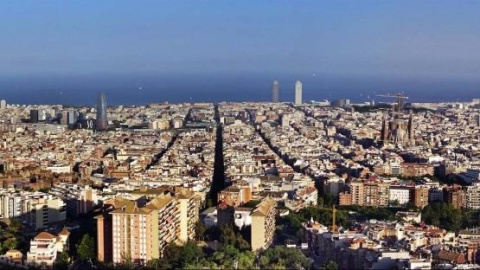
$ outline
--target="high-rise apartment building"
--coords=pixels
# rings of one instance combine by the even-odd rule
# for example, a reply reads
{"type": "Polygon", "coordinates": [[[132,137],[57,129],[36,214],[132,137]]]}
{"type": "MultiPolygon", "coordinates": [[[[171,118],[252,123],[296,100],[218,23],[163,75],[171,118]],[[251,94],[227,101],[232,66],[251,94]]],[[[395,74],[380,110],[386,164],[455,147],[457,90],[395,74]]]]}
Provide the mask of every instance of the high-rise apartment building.
{"type": "Polygon", "coordinates": [[[46,121],[47,119],[47,111],[44,109],[40,109],[42,110],[38,110],[38,121],[46,121]]]}
{"type": "Polygon", "coordinates": [[[251,247],[254,252],[266,249],[271,245],[275,231],[276,200],[270,198],[266,198],[252,211],[251,216],[251,247]]]}
{"type": "Polygon", "coordinates": [[[416,186],[415,188],[415,192],[414,203],[416,207],[421,208],[422,208],[428,205],[429,201],[429,192],[430,188],[426,186],[416,186]]]}
{"type": "Polygon", "coordinates": [[[144,265],[148,261],[152,259],[159,258],[159,253],[158,240],[159,236],[158,215],[159,213],[154,204],[141,207],[138,201],[122,200],[118,202],[118,208],[111,212],[112,217],[113,263],[121,263],[130,258],[132,262],[144,265]]]}
{"type": "Polygon", "coordinates": [[[96,114],[96,129],[99,130],[105,130],[108,128],[107,109],[106,96],[103,92],[99,94],[97,103],[96,114]]]}
{"type": "Polygon", "coordinates": [[[471,209],[476,210],[480,209],[480,183],[473,183],[472,185],[467,187],[466,190],[466,206],[471,209]]]}
{"type": "Polygon", "coordinates": [[[352,181],[350,184],[351,203],[354,205],[364,205],[365,200],[365,196],[364,185],[362,181],[352,181]]]}
{"type": "Polygon", "coordinates": [[[94,207],[99,204],[100,194],[99,190],[94,189],[87,185],[83,186],[75,184],[65,183],[59,183],[52,187],[49,191],[49,193],[58,197],[62,199],[66,202],[67,207],[67,211],[70,216],[76,216],[81,214],[85,214],[93,210],[94,207]]]}
{"type": "Polygon", "coordinates": [[[78,121],[79,117],[79,113],[75,110],[69,110],[67,113],[67,124],[70,126],[74,126],[78,121]]]}
{"type": "Polygon", "coordinates": [[[69,124],[68,123],[68,111],[62,111],[60,115],[60,124],[65,125],[69,124]]]}
{"type": "Polygon", "coordinates": [[[7,107],[7,103],[6,100],[1,100],[0,103],[0,109],[5,109],[7,107]]]}
{"type": "Polygon", "coordinates": [[[444,200],[445,202],[453,205],[456,209],[466,208],[467,204],[467,196],[465,190],[463,190],[461,186],[459,186],[453,185],[455,186],[445,187],[443,191],[444,193],[444,200]]]}
{"type": "Polygon", "coordinates": [[[181,189],[176,191],[176,195],[178,203],[179,214],[179,218],[180,224],[178,239],[183,243],[187,242],[195,237],[195,225],[199,219],[199,206],[197,197],[190,191],[185,189],[181,189]]]}
{"type": "Polygon", "coordinates": [[[352,181],[349,185],[349,195],[345,194],[340,194],[341,204],[346,205],[351,202],[352,205],[380,206],[388,206],[389,202],[389,184],[378,181],[366,181],[352,181]]]}
{"type": "Polygon", "coordinates": [[[303,104],[302,94],[303,88],[302,82],[298,80],[295,83],[295,105],[299,105],[303,104]]]}
{"type": "Polygon", "coordinates": [[[279,82],[276,80],[274,80],[272,86],[272,101],[273,103],[277,103],[279,102],[280,88],[279,82]]]}
{"type": "Polygon", "coordinates": [[[148,194],[141,196],[136,200],[127,200],[120,197],[106,203],[114,209],[108,214],[96,217],[97,221],[97,260],[104,262],[122,263],[129,259],[135,263],[143,265],[150,260],[161,257],[166,246],[170,243],[182,244],[195,237],[195,225],[199,217],[199,206],[196,194],[188,190],[180,188],[176,190],[174,195],[168,191],[163,190],[157,194],[153,194],[152,190],[146,191],[148,194]],[[152,199],[146,203],[144,198],[152,199]]]}
{"type": "Polygon", "coordinates": [[[365,205],[369,206],[384,207],[388,206],[389,202],[389,186],[387,183],[379,182],[366,182],[365,184],[364,182],[365,188],[365,205]]]}

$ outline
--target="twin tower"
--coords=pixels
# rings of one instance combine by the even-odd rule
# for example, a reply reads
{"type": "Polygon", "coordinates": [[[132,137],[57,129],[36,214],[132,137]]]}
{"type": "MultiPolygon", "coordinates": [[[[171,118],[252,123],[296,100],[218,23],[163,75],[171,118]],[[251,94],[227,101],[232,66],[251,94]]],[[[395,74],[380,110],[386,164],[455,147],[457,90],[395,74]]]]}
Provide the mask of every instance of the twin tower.
{"type": "MultiPolygon", "coordinates": [[[[303,104],[302,95],[302,82],[298,80],[295,83],[295,99],[294,103],[295,105],[299,105],[303,104]]],[[[274,82],[273,80],[272,91],[272,102],[277,103],[279,102],[280,98],[280,85],[278,81],[276,79],[274,82]]]]}

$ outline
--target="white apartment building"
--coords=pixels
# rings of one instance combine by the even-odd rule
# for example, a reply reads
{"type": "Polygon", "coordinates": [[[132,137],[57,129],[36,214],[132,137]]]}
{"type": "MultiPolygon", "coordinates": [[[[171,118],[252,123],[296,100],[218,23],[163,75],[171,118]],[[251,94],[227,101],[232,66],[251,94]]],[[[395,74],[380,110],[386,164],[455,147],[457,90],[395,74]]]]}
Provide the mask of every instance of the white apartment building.
{"type": "Polygon", "coordinates": [[[67,165],[60,165],[56,166],[50,166],[45,168],[53,173],[61,174],[64,173],[71,173],[72,169],[71,166],[67,165]]]}
{"type": "Polygon", "coordinates": [[[390,204],[396,201],[399,205],[403,205],[409,203],[410,199],[411,190],[405,187],[400,187],[390,186],[389,193],[389,202],[390,204]]]}
{"type": "Polygon", "coordinates": [[[480,183],[475,183],[470,186],[467,187],[467,208],[474,209],[480,209],[480,183]]]}
{"type": "Polygon", "coordinates": [[[52,268],[55,261],[58,253],[68,250],[68,242],[69,234],[68,230],[64,229],[57,236],[53,235],[47,232],[42,232],[40,233],[30,241],[30,249],[27,255],[27,265],[33,267],[38,267],[44,269],[48,269],[52,268]]]}
{"type": "Polygon", "coordinates": [[[49,193],[58,197],[62,199],[66,202],[67,208],[68,213],[74,216],[87,213],[92,210],[95,206],[99,204],[101,197],[101,193],[99,190],[93,189],[89,186],[80,186],[75,184],[65,183],[57,183],[54,187],[50,189],[49,193]]]}
{"type": "Polygon", "coordinates": [[[237,227],[241,229],[245,226],[250,226],[252,222],[251,211],[253,210],[250,208],[245,208],[239,207],[234,209],[234,223],[237,227]]]}
{"type": "Polygon", "coordinates": [[[0,218],[19,218],[26,222],[30,226],[36,229],[41,229],[52,223],[63,221],[66,219],[66,205],[64,201],[58,197],[40,192],[31,192],[0,189],[0,218]]]}

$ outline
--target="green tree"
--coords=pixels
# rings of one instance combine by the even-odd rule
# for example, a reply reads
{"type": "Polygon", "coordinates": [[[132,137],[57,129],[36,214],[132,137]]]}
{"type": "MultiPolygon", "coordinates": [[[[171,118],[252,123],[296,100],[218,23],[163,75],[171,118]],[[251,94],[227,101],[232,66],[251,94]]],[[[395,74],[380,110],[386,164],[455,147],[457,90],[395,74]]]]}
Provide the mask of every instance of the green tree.
{"type": "Polygon", "coordinates": [[[338,264],[336,262],[332,261],[329,261],[327,262],[323,265],[321,269],[324,270],[337,270],[338,268],[338,264]]]}
{"type": "Polygon", "coordinates": [[[187,264],[195,262],[203,258],[204,253],[203,252],[201,248],[197,246],[198,245],[194,242],[188,241],[182,248],[180,253],[180,257],[181,267],[183,267],[187,264]]]}
{"type": "Polygon", "coordinates": [[[77,252],[78,256],[81,260],[92,259],[95,257],[95,242],[93,238],[89,234],[85,234],[82,238],[80,243],[77,247],[77,252]]]}
{"type": "Polygon", "coordinates": [[[199,240],[203,240],[205,235],[205,233],[207,230],[207,228],[204,223],[200,220],[195,224],[195,231],[196,239],[199,240]]]}
{"type": "Polygon", "coordinates": [[[247,241],[239,234],[237,234],[237,238],[236,243],[235,242],[237,248],[242,251],[250,250],[251,247],[248,241],[247,241]]]}
{"type": "Polygon", "coordinates": [[[328,193],[324,193],[322,197],[323,197],[323,206],[330,208],[332,207],[335,202],[335,198],[332,194],[328,193]]]}
{"type": "Polygon", "coordinates": [[[167,269],[170,268],[178,269],[183,268],[187,265],[191,265],[200,262],[204,258],[204,253],[202,249],[198,247],[196,243],[192,241],[188,241],[184,246],[179,246],[172,244],[165,249],[163,258],[167,259],[165,263],[167,269]]]}
{"type": "Polygon", "coordinates": [[[204,239],[207,241],[211,241],[220,240],[221,233],[222,235],[221,228],[218,226],[210,226],[212,227],[208,227],[204,234],[204,239]]]}
{"type": "Polygon", "coordinates": [[[236,267],[239,269],[249,269],[253,268],[255,260],[255,256],[252,252],[248,250],[243,252],[238,250],[235,246],[231,245],[226,245],[212,255],[211,258],[215,264],[219,266],[224,269],[232,269],[236,267]]]}
{"type": "Polygon", "coordinates": [[[54,264],[55,269],[59,269],[64,270],[68,269],[69,261],[70,263],[70,258],[68,252],[65,250],[59,254],[54,264]]]}
{"type": "Polygon", "coordinates": [[[236,236],[232,225],[225,225],[221,227],[221,232],[220,241],[225,245],[235,245],[236,241],[236,236]]]}
{"type": "Polygon", "coordinates": [[[296,249],[288,248],[284,246],[276,246],[276,247],[268,249],[260,254],[258,261],[261,268],[270,269],[286,268],[287,269],[309,269],[313,267],[313,262],[308,258],[300,251],[296,249]]]}
{"type": "Polygon", "coordinates": [[[464,215],[461,210],[455,208],[454,205],[435,202],[430,204],[423,208],[422,213],[422,219],[425,223],[434,225],[447,230],[452,231],[458,231],[462,226],[462,215],[464,215]]]}
{"type": "Polygon", "coordinates": [[[190,264],[188,264],[182,269],[187,270],[192,270],[203,269],[207,270],[214,269],[226,269],[224,268],[219,266],[213,262],[208,260],[202,260],[201,262],[190,264]]]}
{"type": "Polygon", "coordinates": [[[160,269],[164,270],[168,269],[172,269],[172,267],[169,260],[164,256],[163,258],[153,259],[147,262],[147,269],[160,269]]]}
{"type": "Polygon", "coordinates": [[[11,219],[8,227],[7,232],[12,234],[16,234],[22,230],[22,225],[21,221],[20,221],[16,219],[11,219]]]}

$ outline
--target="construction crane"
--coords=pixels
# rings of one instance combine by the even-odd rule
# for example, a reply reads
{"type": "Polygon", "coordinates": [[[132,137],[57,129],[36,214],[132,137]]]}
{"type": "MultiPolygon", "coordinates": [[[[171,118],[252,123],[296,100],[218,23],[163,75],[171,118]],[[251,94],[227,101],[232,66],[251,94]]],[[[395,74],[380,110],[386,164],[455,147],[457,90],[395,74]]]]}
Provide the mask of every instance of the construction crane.
{"type": "Polygon", "coordinates": [[[390,94],[375,95],[381,97],[396,98],[397,102],[397,112],[401,112],[403,107],[403,100],[409,99],[408,98],[408,96],[404,96],[400,93],[392,95],[390,94]]]}

